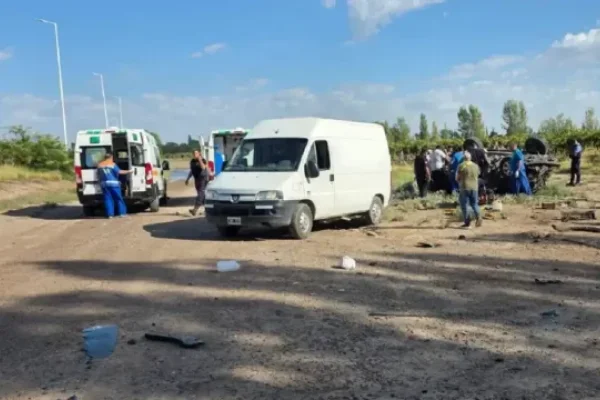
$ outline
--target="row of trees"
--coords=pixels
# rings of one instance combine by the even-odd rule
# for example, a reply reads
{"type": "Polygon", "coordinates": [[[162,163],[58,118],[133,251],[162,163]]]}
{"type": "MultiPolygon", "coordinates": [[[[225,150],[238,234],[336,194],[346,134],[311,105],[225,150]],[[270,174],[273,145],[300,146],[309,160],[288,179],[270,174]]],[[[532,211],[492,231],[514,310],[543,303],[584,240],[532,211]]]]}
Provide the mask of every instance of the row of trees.
{"type": "Polygon", "coordinates": [[[600,145],[600,124],[593,108],[586,109],[582,124],[578,124],[561,114],[543,121],[536,132],[529,126],[527,110],[523,102],[509,99],[502,108],[503,135],[494,129],[488,130],[484,122],[482,113],[478,107],[474,105],[462,106],[457,113],[457,129],[449,129],[446,125],[440,130],[436,122],[429,123],[425,114],[421,114],[418,133],[412,133],[406,119],[400,118],[392,125],[386,122],[380,123],[385,129],[392,152],[396,154],[402,152],[414,153],[424,146],[430,147],[439,144],[446,146],[459,146],[464,139],[476,137],[487,146],[506,146],[509,142],[514,141],[521,143],[529,136],[537,136],[546,140],[555,151],[566,151],[568,139],[577,139],[585,145],[596,147],[600,145]]]}

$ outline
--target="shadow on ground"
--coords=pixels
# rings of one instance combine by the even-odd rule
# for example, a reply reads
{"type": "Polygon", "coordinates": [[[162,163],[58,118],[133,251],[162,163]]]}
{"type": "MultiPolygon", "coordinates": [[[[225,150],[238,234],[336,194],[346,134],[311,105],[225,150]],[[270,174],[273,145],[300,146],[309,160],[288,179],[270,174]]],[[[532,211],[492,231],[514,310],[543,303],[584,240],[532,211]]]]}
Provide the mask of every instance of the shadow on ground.
{"type": "Polygon", "coordinates": [[[22,393],[26,398],[64,390],[88,398],[164,398],[315,399],[320,398],[401,399],[577,399],[595,396],[600,391],[597,331],[600,327],[600,295],[597,264],[572,263],[443,254],[432,251],[425,253],[381,253],[360,261],[357,272],[331,270],[332,260],[325,260],[322,268],[299,265],[283,265],[276,259],[267,265],[241,260],[242,270],[224,274],[214,272],[215,259],[186,260],[170,263],[99,262],[90,260],[37,262],[37,266],[45,271],[90,283],[90,289],[27,297],[0,310],[0,370],[4,371],[0,397],[22,393]],[[117,323],[122,336],[115,352],[109,359],[87,363],[81,348],[80,329],[99,323],[117,323]],[[207,342],[205,349],[188,350],[140,339],[147,330],[158,330],[196,335],[207,342]],[[533,284],[534,277],[562,277],[565,283],[551,286],[533,284]],[[369,317],[370,312],[397,313],[387,318],[369,317]],[[116,288],[145,288],[127,293],[116,288]],[[548,318],[540,314],[555,309],[548,318]]]}

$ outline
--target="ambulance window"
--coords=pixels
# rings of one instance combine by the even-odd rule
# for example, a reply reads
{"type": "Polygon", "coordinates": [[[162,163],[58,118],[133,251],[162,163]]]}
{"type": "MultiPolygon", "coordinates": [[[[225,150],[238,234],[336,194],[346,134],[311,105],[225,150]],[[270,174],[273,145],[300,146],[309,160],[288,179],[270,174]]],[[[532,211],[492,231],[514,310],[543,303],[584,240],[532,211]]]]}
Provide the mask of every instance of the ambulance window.
{"type": "Polygon", "coordinates": [[[135,144],[131,144],[131,161],[133,166],[144,166],[144,163],[143,150],[142,146],[135,144]]]}
{"type": "Polygon", "coordinates": [[[82,169],[92,169],[96,168],[99,162],[103,160],[105,155],[108,150],[109,152],[109,147],[101,146],[97,146],[93,147],[81,147],[81,163],[82,169]]]}

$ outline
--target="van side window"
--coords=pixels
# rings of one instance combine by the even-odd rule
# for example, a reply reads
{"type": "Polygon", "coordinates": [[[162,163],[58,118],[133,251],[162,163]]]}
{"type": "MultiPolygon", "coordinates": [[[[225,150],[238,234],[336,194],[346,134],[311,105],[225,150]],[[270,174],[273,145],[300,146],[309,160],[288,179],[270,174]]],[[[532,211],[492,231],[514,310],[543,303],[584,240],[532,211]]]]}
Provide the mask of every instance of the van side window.
{"type": "Polygon", "coordinates": [[[327,141],[319,140],[320,141],[315,141],[314,146],[315,151],[316,149],[316,162],[319,170],[330,170],[330,157],[329,152],[328,145],[327,141]]]}
{"type": "Polygon", "coordinates": [[[160,154],[158,148],[154,147],[155,161],[155,166],[159,168],[161,168],[160,158],[160,154]]]}
{"type": "Polygon", "coordinates": [[[131,155],[132,165],[135,166],[144,166],[144,164],[143,149],[141,145],[135,144],[131,144],[131,155]]]}

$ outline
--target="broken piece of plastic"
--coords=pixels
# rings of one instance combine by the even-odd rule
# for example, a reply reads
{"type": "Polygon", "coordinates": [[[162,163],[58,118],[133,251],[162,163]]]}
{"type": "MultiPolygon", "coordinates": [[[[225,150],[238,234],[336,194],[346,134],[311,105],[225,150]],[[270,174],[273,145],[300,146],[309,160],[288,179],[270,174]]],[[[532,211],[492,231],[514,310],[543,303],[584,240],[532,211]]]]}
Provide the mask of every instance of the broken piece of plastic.
{"type": "Polygon", "coordinates": [[[146,333],[145,336],[146,340],[167,342],[176,344],[184,348],[195,348],[205,344],[204,342],[194,337],[188,336],[175,336],[166,334],[154,333],[146,333]]]}
{"type": "Polygon", "coordinates": [[[347,256],[344,256],[341,261],[340,266],[342,269],[347,270],[354,270],[356,267],[356,261],[353,259],[347,256]]]}
{"type": "Polygon", "coordinates": [[[236,271],[240,269],[240,265],[237,261],[233,260],[227,260],[225,261],[218,261],[217,264],[217,270],[220,272],[229,272],[236,271]]]}
{"type": "Polygon", "coordinates": [[[107,325],[103,326],[95,326],[87,328],[82,331],[84,342],[84,350],[89,357],[99,359],[108,357],[112,354],[116,345],[118,336],[118,327],[115,325],[107,325]]]}

